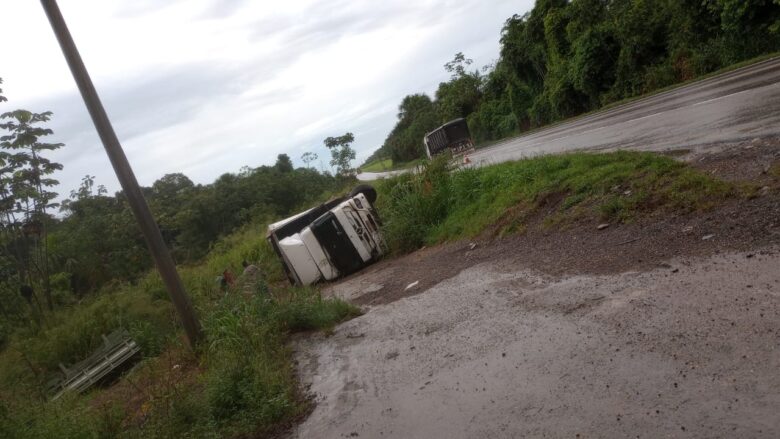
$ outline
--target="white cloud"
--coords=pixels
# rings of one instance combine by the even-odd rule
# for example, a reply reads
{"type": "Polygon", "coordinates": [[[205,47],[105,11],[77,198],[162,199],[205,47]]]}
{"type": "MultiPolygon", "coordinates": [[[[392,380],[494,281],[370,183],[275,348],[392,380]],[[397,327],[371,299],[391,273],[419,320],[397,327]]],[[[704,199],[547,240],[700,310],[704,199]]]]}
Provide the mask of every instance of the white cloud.
{"type": "MultiPolygon", "coordinates": [[[[481,66],[497,58],[499,33],[503,22],[513,14],[528,11],[533,1],[432,0],[385,2],[366,0],[320,0],[273,2],[202,0],[151,1],[127,0],[104,1],[60,0],[60,6],[141,184],[148,185],[167,172],[184,172],[197,182],[208,183],[222,173],[237,171],[240,167],[274,163],[277,153],[288,153],[296,162],[304,151],[315,150],[326,163],[327,151],[321,146],[323,137],[355,132],[359,161],[378,148],[395,122],[396,107],[404,95],[419,92],[433,93],[437,84],[448,77],[441,66],[460,50],[481,66]]],[[[15,1],[3,5],[4,26],[0,28],[0,39],[7,42],[0,63],[0,73],[9,102],[0,106],[0,111],[23,106],[33,111],[53,110],[54,141],[67,143],[53,158],[66,165],[60,176],[62,194],[67,194],[85,174],[96,175],[98,182],[116,191],[118,185],[38,1],[15,1]]]]}

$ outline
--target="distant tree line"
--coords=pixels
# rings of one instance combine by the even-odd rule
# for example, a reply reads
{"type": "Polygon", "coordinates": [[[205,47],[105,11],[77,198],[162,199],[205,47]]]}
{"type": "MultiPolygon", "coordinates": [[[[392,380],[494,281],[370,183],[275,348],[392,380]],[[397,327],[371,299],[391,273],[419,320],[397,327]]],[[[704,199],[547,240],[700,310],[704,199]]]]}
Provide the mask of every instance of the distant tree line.
{"type": "MultiPolygon", "coordinates": [[[[274,166],[245,167],[238,173],[225,173],[210,184],[194,184],[185,174],[175,173],[164,175],[143,191],[165,240],[178,263],[195,262],[205,255],[216,240],[246,223],[269,221],[290,214],[323,196],[326,192],[335,191],[343,184],[342,180],[327,173],[304,167],[295,169],[291,160],[286,154],[280,154],[274,166]]],[[[129,280],[151,268],[152,263],[140,232],[122,191],[110,197],[101,186],[95,187],[94,176],[85,176],[78,190],[72,191],[69,199],[62,203],[63,219],[54,219],[50,239],[52,255],[69,277],[72,292],[83,294],[113,280],[129,280]]]]}
{"type": "Polygon", "coordinates": [[[423,93],[406,96],[399,106],[398,121],[384,143],[366,162],[389,157],[399,163],[424,156],[422,137],[445,122],[458,117],[465,117],[477,142],[498,139],[558,120],[596,109],[604,105],[694,78],[732,64],[780,49],[780,0],[538,0],[528,14],[511,16],[505,23],[500,36],[500,56],[494,63],[479,70],[471,67],[472,61],[459,52],[444,68],[452,75],[448,81],[440,83],[433,99],[423,93]]]}

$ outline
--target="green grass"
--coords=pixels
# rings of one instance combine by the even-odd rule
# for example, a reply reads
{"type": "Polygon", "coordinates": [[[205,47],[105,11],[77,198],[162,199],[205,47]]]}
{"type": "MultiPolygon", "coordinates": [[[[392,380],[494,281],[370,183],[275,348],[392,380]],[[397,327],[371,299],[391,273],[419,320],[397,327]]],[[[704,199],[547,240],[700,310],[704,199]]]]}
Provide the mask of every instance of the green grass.
{"type": "Polygon", "coordinates": [[[407,162],[395,163],[390,159],[385,159],[383,160],[375,161],[360,167],[360,172],[384,172],[396,170],[409,169],[424,164],[428,159],[418,159],[407,162]]]}
{"type": "Polygon", "coordinates": [[[387,171],[392,169],[393,163],[392,159],[385,159],[381,160],[377,160],[359,167],[361,172],[382,172],[387,171]]]}
{"type": "Polygon", "coordinates": [[[448,172],[446,160],[436,160],[427,165],[423,173],[401,175],[378,184],[379,195],[378,208],[385,224],[385,236],[394,252],[402,252],[445,241],[476,236],[488,229],[500,234],[526,229],[534,215],[543,215],[542,223],[548,226],[590,215],[600,221],[632,221],[641,216],[667,212],[678,213],[706,209],[740,193],[740,189],[732,184],[714,179],[674,159],[649,153],[623,151],[604,154],[577,153],[539,157],[474,169],[466,169],[448,172]]]}
{"type": "Polygon", "coordinates": [[[8,346],[0,355],[0,437],[36,438],[41,437],[81,438],[122,437],[220,437],[253,436],[273,429],[303,412],[307,404],[300,396],[287,342],[291,334],[302,331],[329,330],[336,324],[359,314],[358,309],[342,301],[322,298],[316,289],[286,287],[281,267],[264,237],[264,227],[257,225],[246,227],[219,242],[202,264],[180,268],[180,274],[202,320],[206,340],[199,348],[199,358],[189,357],[177,360],[191,370],[191,379],[182,381],[166,355],[173,350],[187,351],[159,276],[154,271],[134,285],[121,285],[108,289],[78,305],[52,315],[43,327],[14,335],[8,346]],[[59,362],[70,363],[85,357],[100,343],[100,334],[109,332],[119,326],[127,327],[143,347],[146,358],[140,367],[113,387],[128,386],[130,394],[113,395],[110,389],[96,389],[86,395],[65,397],[55,402],[47,402],[43,387],[59,362]],[[227,295],[217,288],[216,277],[226,268],[238,274],[244,258],[260,266],[268,283],[261,282],[253,287],[259,293],[246,298],[238,287],[227,295]],[[139,397],[144,405],[144,417],[127,401],[139,397]]]}

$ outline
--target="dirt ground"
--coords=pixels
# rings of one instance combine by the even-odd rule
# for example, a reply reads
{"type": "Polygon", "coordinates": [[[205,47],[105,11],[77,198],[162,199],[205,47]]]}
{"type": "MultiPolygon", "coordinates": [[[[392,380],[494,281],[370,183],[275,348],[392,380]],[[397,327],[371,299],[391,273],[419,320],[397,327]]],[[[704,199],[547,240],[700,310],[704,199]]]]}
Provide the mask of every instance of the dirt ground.
{"type": "Polygon", "coordinates": [[[317,404],[309,418],[292,434],[297,437],[465,437],[780,437],[780,256],[780,139],[768,138],[669,153],[723,179],[748,182],[760,188],[754,198],[736,199],[707,212],[682,215],[656,215],[628,224],[612,224],[599,231],[597,218],[583,219],[560,230],[531,225],[525,233],[499,239],[491,236],[439,246],[381,262],[325,290],[363,306],[367,314],[339,326],[332,336],[300,340],[296,347],[300,375],[317,404]]]}
{"type": "MultiPolygon", "coordinates": [[[[686,161],[718,178],[749,183],[761,188],[755,198],[734,200],[712,210],[684,215],[655,216],[627,224],[611,224],[607,229],[596,229],[602,222],[595,217],[587,218],[561,228],[542,227],[543,216],[538,216],[539,223],[529,225],[526,233],[497,239],[487,232],[485,237],[428,248],[397,258],[388,258],[333,286],[325,289],[326,293],[334,291],[360,305],[374,305],[386,303],[421,292],[441,281],[477,264],[497,260],[511,260],[518,266],[557,276],[588,273],[595,274],[618,273],[629,270],[649,270],[676,256],[708,255],[728,250],[749,250],[780,242],[780,138],[774,137],[743,142],[737,145],[717,144],[700,147],[695,153],[688,150],[672,150],[667,153],[686,161]],[[354,278],[371,279],[368,287],[361,281],[356,289],[350,290],[354,278]],[[419,282],[414,288],[404,289],[413,282],[419,282]]],[[[551,206],[553,212],[558,206],[551,206]]]]}

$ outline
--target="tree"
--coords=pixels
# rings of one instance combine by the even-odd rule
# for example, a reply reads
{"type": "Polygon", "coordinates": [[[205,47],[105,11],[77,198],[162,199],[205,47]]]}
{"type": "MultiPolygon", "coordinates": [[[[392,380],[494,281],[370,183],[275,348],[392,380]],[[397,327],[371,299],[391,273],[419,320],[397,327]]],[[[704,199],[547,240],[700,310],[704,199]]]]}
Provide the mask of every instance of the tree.
{"type": "MultiPolygon", "coordinates": [[[[70,195],[70,199],[63,201],[62,206],[65,207],[73,200],[85,199],[93,196],[95,180],[95,176],[86,175],[86,176],[82,178],[82,182],[78,189],[71,190],[70,195]]],[[[107,194],[107,190],[104,185],[99,185],[97,188],[96,195],[101,196],[107,194]]]]}
{"type": "Polygon", "coordinates": [[[273,166],[280,172],[285,173],[293,171],[294,167],[290,158],[287,154],[278,154],[276,164],[273,166]]]}
{"type": "Polygon", "coordinates": [[[467,120],[472,136],[478,141],[506,137],[516,132],[521,123],[528,124],[524,113],[529,106],[527,89],[518,88],[517,84],[513,84],[504,63],[495,65],[483,84],[483,97],[477,110],[468,116],[467,120]],[[514,111],[515,106],[519,109],[518,116],[514,111]]]}
{"type": "Polygon", "coordinates": [[[48,225],[51,221],[46,209],[58,206],[53,201],[58,194],[48,189],[57,185],[58,181],[48,177],[54,172],[62,169],[62,165],[51,161],[42,155],[46,152],[61,148],[63,144],[57,144],[39,142],[40,138],[53,134],[52,130],[38,126],[50,120],[52,112],[34,113],[24,110],[16,110],[11,112],[3,113],[0,118],[8,121],[0,124],[0,129],[8,131],[8,135],[0,136],[0,198],[2,202],[3,228],[11,233],[15,242],[19,282],[31,285],[36,283],[43,288],[49,310],[54,309],[49,282],[49,258],[47,242],[48,225]]]}
{"type": "Polygon", "coordinates": [[[382,149],[386,151],[385,156],[390,156],[395,163],[407,162],[424,156],[423,141],[425,134],[431,131],[441,124],[441,118],[434,103],[429,96],[422,94],[415,94],[404,97],[398,109],[398,122],[386,139],[382,149]]]}
{"type": "Polygon", "coordinates": [[[465,58],[465,56],[462,52],[458,52],[451,61],[447,62],[444,66],[446,71],[452,74],[451,79],[457,79],[467,74],[467,68],[473,63],[472,59],[465,58]]]}
{"type": "Polygon", "coordinates": [[[169,248],[176,254],[175,242],[182,229],[180,218],[181,214],[185,209],[195,190],[195,185],[187,176],[181,173],[171,173],[165,175],[153,183],[148,198],[149,205],[155,216],[164,239],[169,248]]]}
{"type": "Polygon", "coordinates": [[[336,174],[343,176],[348,176],[353,174],[354,170],[351,166],[351,161],[355,159],[356,155],[355,151],[350,146],[354,141],[354,137],[352,133],[348,132],[346,134],[336,137],[329,137],[324,140],[324,144],[331,152],[332,160],[331,158],[330,165],[336,168],[336,174]]]}
{"type": "MultiPolygon", "coordinates": [[[[39,313],[35,316],[40,317],[41,308],[37,298],[31,294],[26,294],[32,290],[21,286],[27,282],[23,263],[26,248],[21,239],[13,211],[15,202],[10,189],[13,175],[15,171],[16,163],[9,163],[10,153],[0,150],[0,317],[0,346],[4,345],[13,328],[28,322],[28,311],[33,310],[33,298],[39,313]]],[[[0,103],[7,101],[0,87],[0,103]]],[[[4,82],[0,79],[0,85],[4,82]]]]}
{"type": "MultiPolygon", "coordinates": [[[[130,210],[126,199],[121,192],[109,197],[105,188],[101,185],[96,185],[93,176],[86,175],[77,189],[71,191],[69,200],[63,201],[61,211],[65,216],[51,236],[52,251],[60,262],[61,270],[68,273],[73,293],[81,295],[98,288],[112,279],[123,280],[132,280],[139,273],[151,267],[151,260],[144,244],[144,239],[130,210]]],[[[149,203],[156,207],[155,200],[152,196],[149,203]]],[[[165,223],[161,223],[160,227],[165,230],[165,223]]]]}
{"type": "Polygon", "coordinates": [[[312,152],[304,152],[301,157],[301,159],[307,167],[310,167],[310,164],[318,159],[318,155],[316,153],[312,152]]]}
{"type": "Polygon", "coordinates": [[[462,52],[458,52],[453,59],[444,65],[445,71],[452,73],[449,81],[440,83],[436,93],[436,103],[440,117],[440,122],[444,123],[456,118],[466,117],[476,110],[482,97],[483,78],[477,69],[472,72],[467,71],[468,67],[474,62],[466,57],[462,52]]]}

